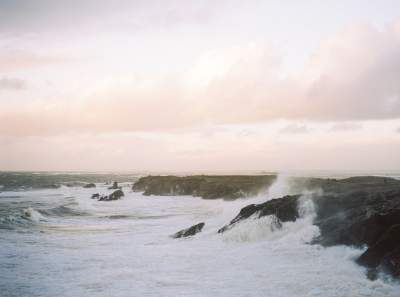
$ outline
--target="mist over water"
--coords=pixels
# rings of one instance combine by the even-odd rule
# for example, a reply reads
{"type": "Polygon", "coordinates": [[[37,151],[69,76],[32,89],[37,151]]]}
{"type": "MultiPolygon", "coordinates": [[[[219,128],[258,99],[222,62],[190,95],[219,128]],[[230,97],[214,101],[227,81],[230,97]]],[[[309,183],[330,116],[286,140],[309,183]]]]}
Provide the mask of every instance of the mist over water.
{"type": "Polygon", "coordinates": [[[91,194],[111,192],[104,183],[97,183],[96,189],[85,189],[81,187],[62,187],[57,189],[4,191],[0,193],[0,296],[288,296],[400,296],[400,285],[382,277],[372,282],[365,277],[365,269],[352,261],[363,252],[349,247],[340,246],[329,248],[309,244],[313,237],[319,235],[319,229],[312,224],[314,216],[313,204],[309,198],[312,193],[304,192],[299,204],[301,218],[294,222],[288,222],[278,226],[272,215],[261,219],[249,218],[223,234],[218,234],[217,230],[235,217],[242,207],[252,203],[258,203],[292,193],[285,175],[280,175],[269,191],[252,198],[232,201],[208,200],[186,196],[145,196],[130,191],[131,182],[122,184],[125,195],[122,200],[103,202],[90,199],[91,194]],[[191,238],[171,239],[169,235],[200,222],[206,223],[202,232],[191,238]]]}

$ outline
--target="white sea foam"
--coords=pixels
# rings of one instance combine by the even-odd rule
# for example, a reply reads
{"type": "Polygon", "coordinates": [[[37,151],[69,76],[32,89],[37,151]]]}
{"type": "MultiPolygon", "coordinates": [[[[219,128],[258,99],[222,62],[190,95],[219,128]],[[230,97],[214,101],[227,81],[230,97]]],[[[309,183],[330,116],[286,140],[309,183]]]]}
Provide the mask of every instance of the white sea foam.
{"type": "Polygon", "coordinates": [[[25,219],[32,220],[30,221],[37,222],[44,221],[46,220],[44,216],[42,215],[36,210],[30,207],[28,208],[23,210],[22,217],[25,219]]]}
{"type": "Polygon", "coordinates": [[[41,223],[29,232],[16,232],[0,230],[0,286],[3,296],[114,296],[118,297],[133,296],[249,296],[291,297],[296,296],[331,297],[357,296],[400,297],[400,285],[386,280],[369,281],[365,276],[365,269],[355,264],[354,259],[363,251],[343,246],[328,248],[307,244],[320,231],[312,223],[314,211],[309,196],[305,193],[299,203],[301,218],[294,222],[286,222],[279,227],[272,216],[244,221],[225,234],[216,234],[217,230],[235,217],[241,208],[251,203],[262,202],[276,195],[284,195],[286,186],[279,182],[270,193],[256,198],[232,201],[206,200],[190,197],[146,197],[124,188],[125,196],[120,201],[100,202],[89,199],[93,192],[108,193],[107,188],[100,185],[95,189],[69,188],[56,189],[45,192],[26,192],[18,201],[37,203],[43,208],[54,208],[63,203],[71,203],[72,196],[76,203],[69,206],[86,215],[61,217],[57,220],[41,221],[33,207],[29,210],[30,218],[38,219],[41,223]],[[171,239],[169,235],[203,220],[206,224],[202,232],[191,238],[183,239],[171,239]],[[117,215],[120,219],[109,219],[117,215]],[[46,194],[63,194],[50,196],[46,194]]]}

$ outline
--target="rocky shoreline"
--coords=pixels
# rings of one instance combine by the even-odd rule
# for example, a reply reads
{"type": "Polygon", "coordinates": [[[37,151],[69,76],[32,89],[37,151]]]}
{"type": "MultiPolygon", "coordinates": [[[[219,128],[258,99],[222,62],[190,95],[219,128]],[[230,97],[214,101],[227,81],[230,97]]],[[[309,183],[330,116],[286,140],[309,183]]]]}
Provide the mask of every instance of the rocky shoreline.
{"type": "Polygon", "coordinates": [[[132,187],[132,191],[141,192],[147,196],[153,195],[168,196],[172,196],[189,195],[206,199],[215,199],[220,198],[230,200],[250,196],[254,196],[270,187],[276,179],[276,175],[226,175],[214,176],[210,175],[178,176],[173,176],[148,176],[140,178],[132,187]]]}
{"type": "MultiPolygon", "coordinates": [[[[276,198],[260,204],[251,204],[241,209],[238,215],[216,232],[221,233],[227,232],[238,223],[249,218],[259,218],[265,216],[272,216],[277,229],[285,222],[297,220],[300,216],[298,206],[305,190],[310,192],[306,199],[311,199],[315,208],[314,224],[320,228],[320,236],[310,243],[325,246],[344,245],[368,248],[355,262],[368,268],[368,277],[372,279],[376,278],[379,272],[388,273],[396,278],[400,278],[400,181],[395,179],[383,177],[366,176],[339,179],[303,178],[295,177],[288,180],[289,186],[295,194],[276,198]]],[[[143,191],[145,195],[191,195],[209,199],[221,198],[228,199],[234,199],[257,194],[271,186],[277,176],[190,176],[186,177],[166,176],[148,176],[140,179],[133,186],[133,191],[143,191]]],[[[193,236],[202,230],[195,225],[177,233],[175,237],[193,236]],[[189,230],[197,232],[185,232],[189,230]]]]}

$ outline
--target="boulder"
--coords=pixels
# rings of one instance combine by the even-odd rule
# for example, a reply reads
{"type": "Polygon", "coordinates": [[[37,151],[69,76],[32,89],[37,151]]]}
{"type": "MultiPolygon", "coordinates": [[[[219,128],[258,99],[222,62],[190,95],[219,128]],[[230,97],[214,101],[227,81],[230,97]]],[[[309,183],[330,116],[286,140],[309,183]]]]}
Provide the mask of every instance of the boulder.
{"type": "Polygon", "coordinates": [[[202,222],[201,223],[191,226],[190,228],[184,229],[172,235],[171,237],[176,238],[187,237],[192,236],[202,231],[203,228],[205,224],[206,223],[202,222]]]}
{"type": "Polygon", "coordinates": [[[97,186],[93,183],[89,183],[87,184],[86,184],[82,187],[85,188],[94,188],[97,186]]]}

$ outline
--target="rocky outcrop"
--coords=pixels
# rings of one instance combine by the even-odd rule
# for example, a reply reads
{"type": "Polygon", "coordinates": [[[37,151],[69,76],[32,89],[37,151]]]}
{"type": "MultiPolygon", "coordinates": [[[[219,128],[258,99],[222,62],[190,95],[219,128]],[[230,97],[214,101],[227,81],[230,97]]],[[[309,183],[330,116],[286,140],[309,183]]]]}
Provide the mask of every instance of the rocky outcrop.
{"type": "Polygon", "coordinates": [[[360,256],[357,261],[360,264],[370,268],[375,268],[379,267],[383,270],[389,270],[399,276],[400,270],[399,254],[400,248],[400,224],[396,225],[392,225],[384,234],[360,256]]]}
{"type": "MultiPolygon", "coordinates": [[[[297,179],[292,181],[303,184],[303,189],[322,189],[324,190],[309,197],[313,200],[316,212],[314,222],[320,229],[320,236],[314,239],[312,243],[325,246],[344,245],[359,247],[367,246],[367,249],[356,262],[371,269],[368,274],[371,278],[379,271],[389,272],[393,276],[400,277],[400,181],[388,178],[374,177],[355,177],[350,179],[336,180],[310,179],[297,179]]],[[[237,223],[250,217],[257,218],[268,215],[274,215],[281,222],[296,220],[299,216],[297,208],[300,195],[294,195],[271,200],[261,204],[252,204],[244,207],[232,221],[217,232],[222,233],[234,227],[237,223]]]]}
{"type": "Polygon", "coordinates": [[[93,183],[89,183],[87,184],[86,184],[82,187],[85,188],[94,188],[97,186],[93,183]]]}
{"type": "Polygon", "coordinates": [[[248,196],[253,196],[268,188],[276,179],[276,175],[256,175],[252,176],[248,175],[216,176],[199,175],[195,176],[149,176],[140,178],[132,187],[133,191],[143,192],[144,195],[158,195],[167,196],[172,195],[176,196],[183,195],[190,195],[200,197],[206,199],[214,199],[218,198],[229,199],[235,199],[248,196]]]}
{"type": "Polygon", "coordinates": [[[117,190],[115,191],[111,194],[108,196],[108,200],[117,200],[124,196],[124,194],[122,190],[117,190]]]}
{"type": "Polygon", "coordinates": [[[322,236],[315,241],[325,246],[328,246],[340,244],[356,246],[360,247],[364,245],[373,245],[385,231],[393,225],[400,224],[400,188],[397,190],[387,190],[383,188],[379,191],[359,191],[347,193],[342,193],[334,195],[325,195],[317,197],[313,200],[316,207],[317,216],[314,222],[320,229],[322,236]]]}
{"type": "Polygon", "coordinates": [[[206,223],[202,222],[201,223],[191,226],[190,228],[184,229],[172,235],[171,237],[176,238],[187,237],[192,236],[202,231],[203,228],[205,224],[206,223]]]}
{"type": "Polygon", "coordinates": [[[227,225],[218,230],[218,233],[222,233],[232,228],[235,224],[252,216],[259,218],[270,215],[274,215],[277,219],[279,225],[280,222],[295,221],[299,216],[298,207],[298,203],[299,195],[292,196],[287,196],[280,198],[271,200],[261,204],[252,204],[242,208],[238,215],[227,225]]]}
{"type": "Polygon", "coordinates": [[[118,186],[118,182],[113,182],[113,185],[107,188],[110,189],[116,189],[114,190],[119,189],[121,188],[118,186]]]}
{"type": "Polygon", "coordinates": [[[112,201],[122,199],[120,198],[124,196],[124,194],[122,190],[117,190],[115,191],[109,195],[101,195],[101,196],[97,193],[92,195],[91,199],[98,199],[98,201],[112,201]]]}

